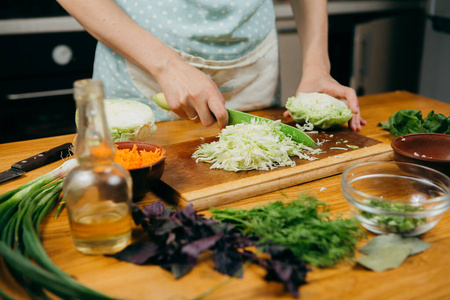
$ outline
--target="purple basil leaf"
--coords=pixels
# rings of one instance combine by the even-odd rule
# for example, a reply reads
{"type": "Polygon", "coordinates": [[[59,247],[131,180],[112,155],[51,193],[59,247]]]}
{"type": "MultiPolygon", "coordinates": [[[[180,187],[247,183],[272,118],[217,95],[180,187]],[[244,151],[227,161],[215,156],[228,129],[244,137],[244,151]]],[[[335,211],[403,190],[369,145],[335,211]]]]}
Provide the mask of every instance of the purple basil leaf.
{"type": "Polygon", "coordinates": [[[132,204],[132,215],[134,222],[136,225],[140,225],[144,223],[145,223],[145,216],[144,214],[138,206],[134,204],[132,204]]]}
{"type": "Polygon", "coordinates": [[[265,260],[265,265],[259,264],[267,269],[267,273],[264,280],[280,282],[284,284],[285,290],[289,291],[294,296],[298,297],[298,288],[302,285],[306,283],[306,275],[309,270],[305,262],[294,255],[290,249],[280,245],[272,244],[264,251],[271,255],[271,259],[265,260]]]}
{"type": "Polygon", "coordinates": [[[157,224],[153,224],[152,233],[153,234],[156,236],[161,236],[169,233],[173,231],[180,226],[180,225],[170,220],[165,220],[158,223],[158,226],[154,226],[157,225],[157,224]]]}
{"type": "Polygon", "coordinates": [[[158,201],[153,203],[152,203],[145,207],[144,208],[144,212],[145,216],[150,218],[153,217],[159,216],[163,213],[164,209],[164,205],[162,202],[158,201]]]}
{"type": "MultiPolygon", "coordinates": [[[[219,249],[216,248],[213,252],[213,259],[215,263],[215,269],[221,273],[231,276],[235,275],[242,267],[242,262],[240,253],[237,250],[233,249],[228,250],[223,248],[219,249]]],[[[237,277],[241,278],[243,273],[239,273],[237,277]]]]}
{"type": "Polygon", "coordinates": [[[193,269],[194,265],[192,265],[188,263],[183,263],[185,264],[174,264],[170,265],[170,271],[172,272],[176,279],[178,279],[185,275],[191,270],[193,269]]]}
{"type": "Polygon", "coordinates": [[[186,254],[190,257],[197,259],[200,254],[204,251],[208,250],[215,245],[218,240],[222,238],[223,234],[218,234],[216,235],[211,236],[201,239],[197,240],[183,246],[181,250],[182,253],[186,254]]]}
{"type": "Polygon", "coordinates": [[[106,255],[117,259],[141,265],[146,263],[150,258],[158,254],[158,250],[159,248],[157,244],[146,242],[137,242],[139,243],[134,243],[130,245],[123,250],[119,252],[112,255],[106,255]]]}
{"type": "Polygon", "coordinates": [[[168,217],[172,214],[172,210],[170,208],[166,208],[161,215],[161,217],[168,217]]]}
{"type": "Polygon", "coordinates": [[[273,269],[277,275],[278,278],[283,282],[288,282],[292,275],[293,270],[290,266],[277,261],[274,261],[272,265],[273,269]]]}
{"type": "Polygon", "coordinates": [[[306,283],[306,274],[308,270],[305,266],[299,265],[299,266],[283,263],[279,261],[270,261],[267,269],[267,273],[264,279],[268,281],[273,281],[280,282],[284,284],[285,290],[289,292],[296,297],[299,297],[298,289],[300,286],[306,283]]]}
{"type": "Polygon", "coordinates": [[[194,223],[195,223],[196,217],[197,216],[198,216],[195,211],[192,204],[190,204],[178,212],[180,220],[182,218],[188,219],[194,223]]]}

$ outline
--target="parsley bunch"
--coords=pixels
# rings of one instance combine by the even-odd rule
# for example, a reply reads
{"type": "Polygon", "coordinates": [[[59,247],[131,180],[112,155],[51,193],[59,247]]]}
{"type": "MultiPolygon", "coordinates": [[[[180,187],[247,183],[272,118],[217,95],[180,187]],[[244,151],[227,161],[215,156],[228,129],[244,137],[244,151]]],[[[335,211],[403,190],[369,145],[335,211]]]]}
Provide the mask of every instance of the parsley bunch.
{"type": "Polygon", "coordinates": [[[211,209],[214,219],[234,224],[236,228],[245,236],[250,236],[258,238],[258,245],[280,244],[288,248],[299,258],[317,267],[331,267],[343,259],[354,256],[356,243],[364,234],[355,218],[345,219],[338,217],[331,219],[330,217],[328,204],[318,201],[316,197],[306,194],[302,194],[298,198],[288,203],[277,201],[267,205],[256,207],[250,210],[223,209],[211,209]]]}

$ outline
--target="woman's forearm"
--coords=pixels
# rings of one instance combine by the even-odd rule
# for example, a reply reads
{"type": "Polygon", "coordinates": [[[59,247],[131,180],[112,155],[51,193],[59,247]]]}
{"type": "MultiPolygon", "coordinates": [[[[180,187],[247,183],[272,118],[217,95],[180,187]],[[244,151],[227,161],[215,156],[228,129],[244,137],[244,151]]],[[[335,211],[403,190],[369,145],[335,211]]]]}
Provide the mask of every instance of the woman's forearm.
{"type": "Polygon", "coordinates": [[[180,59],[177,53],[154,36],[136,23],[112,0],[57,0],[61,5],[65,9],[96,39],[154,76],[156,76],[166,67],[170,60],[176,59],[180,59]]]}
{"type": "Polygon", "coordinates": [[[330,64],[328,52],[328,23],[327,0],[292,0],[290,1],[296,22],[301,44],[302,52],[303,70],[306,71],[312,68],[328,73],[330,72],[330,64]]]}

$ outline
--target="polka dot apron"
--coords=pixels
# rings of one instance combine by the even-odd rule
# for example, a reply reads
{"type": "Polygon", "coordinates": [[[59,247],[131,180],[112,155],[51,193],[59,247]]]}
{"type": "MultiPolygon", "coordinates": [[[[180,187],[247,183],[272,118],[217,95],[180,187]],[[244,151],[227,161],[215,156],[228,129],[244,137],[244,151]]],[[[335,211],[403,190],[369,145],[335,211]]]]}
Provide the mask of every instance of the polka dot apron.
{"type": "MultiPolygon", "coordinates": [[[[169,0],[161,1],[139,0],[134,1],[118,0],[117,3],[139,24],[171,47],[188,63],[202,71],[214,81],[225,98],[227,107],[245,111],[280,105],[278,51],[273,2],[268,0],[229,1],[225,0],[169,0]]],[[[157,121],[165,121],[179,119],[177,115],[159,108],[153,101],[152,97],[163,90],[152,76],[100,43],[99,42],[96,53],[93,77],[103,81],[107,98],[136,100],[147,104],[153,109],[157,121]]]]}

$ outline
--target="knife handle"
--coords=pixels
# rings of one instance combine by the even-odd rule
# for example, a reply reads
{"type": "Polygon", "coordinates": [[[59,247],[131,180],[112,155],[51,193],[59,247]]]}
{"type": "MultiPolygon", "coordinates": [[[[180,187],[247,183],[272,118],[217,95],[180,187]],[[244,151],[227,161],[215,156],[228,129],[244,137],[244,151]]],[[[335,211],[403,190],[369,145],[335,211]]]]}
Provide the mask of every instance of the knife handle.
{"type": "Polygon", "coordinates": [[[69,154],[71,146],[72,148],[72,143],[68,143],[61,145],[28,158],[15,163],[10,168],[21,170],[26,172],[56,161],[59,159],[66,158],[69,154]]]}

